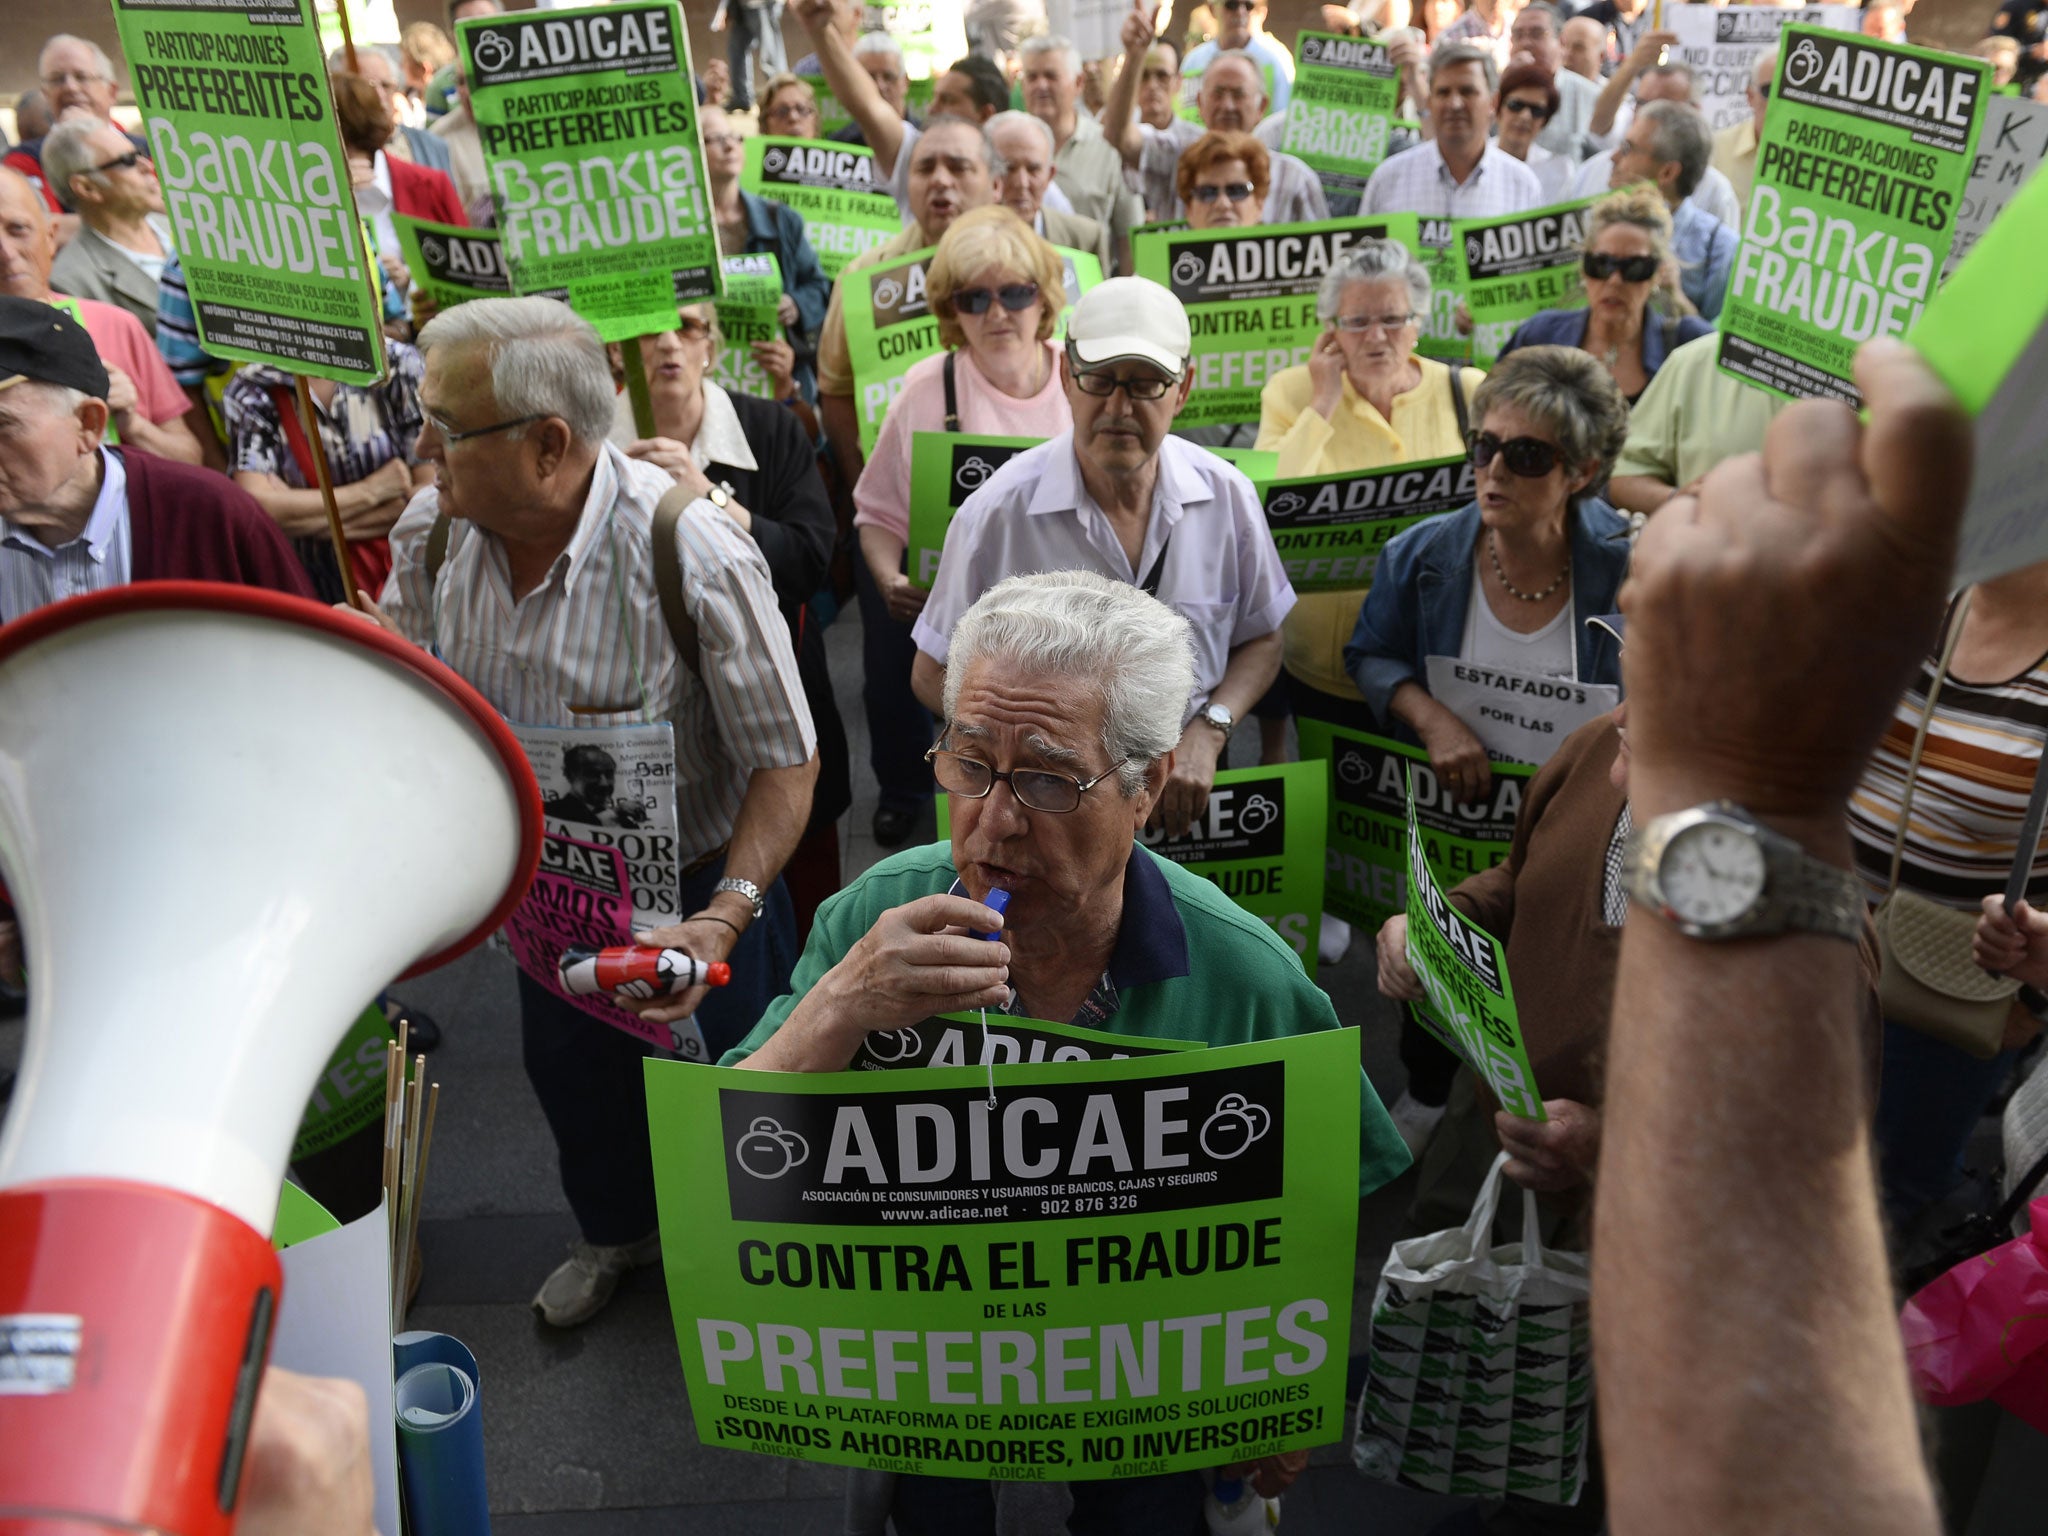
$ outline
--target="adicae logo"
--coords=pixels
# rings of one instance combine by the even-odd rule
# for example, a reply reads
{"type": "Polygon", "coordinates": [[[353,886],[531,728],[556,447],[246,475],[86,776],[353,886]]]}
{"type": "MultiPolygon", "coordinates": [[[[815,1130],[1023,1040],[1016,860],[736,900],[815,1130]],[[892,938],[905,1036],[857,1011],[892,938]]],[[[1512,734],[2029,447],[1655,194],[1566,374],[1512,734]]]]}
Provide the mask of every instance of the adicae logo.
{"type": "Polygon", "coordinates": [[[995,468],[977,454],[969,457],[956,468],[955,483],[962,489],[971,490],[976,488],[991,476],[995,468]]]}
{"type": "Polygon", "coordinates": [[[503,33],[495,30],[488,30],[480,34],[472,48],[478,69],[485,72],[496,72],[510,63],[515,50],[510,38],[503,33]]]}
{"type": "Polygon", "coordinates": [[[1270,515],[1291,516],[1303,511],[1308,504],[1308,499],[1303,493],[1289,490],[1274,496],[1267,506],[1267,510],[1270,515]]]}
{"type": "Polygon", "coordinates": [[[1357,785],[1365,782],[1369,775],[1369,766],[1362,754],[1346,746],[1339,758],[1336,771],[1339,778],[1349,784],[1357,785]]]}
{"type": "Polygon", "coordinates": [[[1271,1116],[1264,1107],[1235,1092],[1221,1098],[1201,1129],[1199,1139],[1202,1149],[1213,1159],[1221,1161],[1235,1159],[1271,1129],[1271,1116]]]}
{"type": "Polygon", "coordinates": [[[1177,284],[1190,285],[1198,283],[1204,275],[1206,264],[1200,255],[1192,251],[1186,251],[1176,258],[1173,268],[1173,279],[1177,284]]]}
{"type": "Polygon", "coordinates": [[[787,161],[787,155],[785,151],[779,148],[771,148],[764,152],[763,162],[765,171],[771,173],[781,172],[787,161]]]}
{"type": "Polygon", "coordinates": [[[1255,793],[1247,799],[1237,815],[1237,824],[1240,831],[1249,834],[1255,834],[1274,822],[1281,815],[1279,806],[1264,793],[1255,793]]]}
{"type": "Polygon", "coordinates": [[[909,1027],[893,1031],[872,1033],[867,1040],[867,1051],[875,1060],[887,1063],[910,1060],[916,1056],[921,1048],[921,1041],[917,1031],[909,1027]]]}
{"type": "Polygon", "coordinates": [[[1467,235],[1465,246],[1465,252],[1468,263],[1476,264],[1482,262],[1484,249],[1483,242],[1475,235],[1467,235]]]}
{"type": "Polygon", "coordinates": [[[1320,57],[1321,49],[1321,41],[1313,36],[1304,36],[1299,41],[1299,58],[1301,62],[1312,62],[1320,57]]]}
{"type": "Polygon", "coordinates": [[[1801,38],[1783,67],[1786,81],[1795,86],[1804,86],[1824,68],[1824,61],[1814,40],[1810,38],[1801,38]]]}
{"type": "Polygon", "coordinates": [[[885,278],[876,284],[872,291],[872,303],[877,310],[893,310],[902,298],[903,290],[902,285],[894,278],[885,278]]]}
{"type": "Polygon", "coordinates": [[[445,263],[448,249],[440,238],[429,235],[421,237],[420,246],[423,258],[431,265],[439,266],[445,263]]]}
{"type": "Polygon", "coordinates": [[[734,1155],[741,1168],[758,1179],[771,1180],[779,1178],[808,1159],[810,1149],[805,1139],[796,1132],[784,1129],[776,1119],[759,1116],[735,1143],[734,1155]]]}

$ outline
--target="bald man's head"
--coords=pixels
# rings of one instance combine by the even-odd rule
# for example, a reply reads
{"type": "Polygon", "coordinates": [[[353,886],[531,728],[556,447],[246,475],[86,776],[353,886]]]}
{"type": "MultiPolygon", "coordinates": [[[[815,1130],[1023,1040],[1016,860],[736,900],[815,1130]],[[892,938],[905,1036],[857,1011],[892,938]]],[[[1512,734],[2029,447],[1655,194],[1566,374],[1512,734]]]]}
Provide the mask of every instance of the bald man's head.
{"type": "Polygon", "coordinates": [[[19,298],[45,300],[49,297],[49,275],[56,251],[55,233],[41,196],[22,173],[10,167],[0,166],[0,293],[19,298]]]}

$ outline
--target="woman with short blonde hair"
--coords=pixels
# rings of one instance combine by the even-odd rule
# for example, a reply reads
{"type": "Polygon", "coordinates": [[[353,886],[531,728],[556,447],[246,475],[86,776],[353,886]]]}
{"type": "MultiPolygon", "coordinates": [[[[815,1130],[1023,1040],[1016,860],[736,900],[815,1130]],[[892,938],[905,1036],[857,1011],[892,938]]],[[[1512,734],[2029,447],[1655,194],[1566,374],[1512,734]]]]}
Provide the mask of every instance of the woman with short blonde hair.
{"type": "Polygon", "coordinates": [[[1057,251],[1007,207],[991,206],[971,211],[957,219],[941,240],[926,275],[928,304],[938,321],[941,345],[950,350],[968,345],[952,296],[988,273],[1003,272],[1019,275],[1051,301],[1037,304],[1036,341],[1049,341],[1064,303],[1064,264],[1057,251]]]}

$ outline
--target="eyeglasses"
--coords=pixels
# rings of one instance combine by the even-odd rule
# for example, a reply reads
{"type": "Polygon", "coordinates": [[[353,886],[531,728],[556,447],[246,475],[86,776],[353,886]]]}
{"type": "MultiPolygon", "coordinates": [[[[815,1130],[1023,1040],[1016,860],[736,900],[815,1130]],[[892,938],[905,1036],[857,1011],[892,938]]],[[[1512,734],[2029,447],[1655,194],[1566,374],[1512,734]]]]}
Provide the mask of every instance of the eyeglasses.
{"type": "Polygon", "coordinates": [[[1221,0],[1219,8],[1224,11],[1242,11],[1249,12],[1255,9],[1254,0],[1221,0]]]}
{"type": "Polygon", "coordinates": [[[422,413],[424,422],[435,430],[445,444],[452,445],[471,439],[505,431],[548,418],[543,414],[529,415],[469,430],[456,430],[433,412],[427,411],[422,413]]]}
{"type": "Polygon", "coordinates": [[[708,149],[716,147],[721,148],[738,146],[742,141],[739,136],[731,134],[705,134],[702,138],[703,145],[708,149]]]}
{"type": "Polygon", "coordinates": [[[681,317],[675,331],[686,340],[698,340],[708,337],[711,333],[711,325],[701,318],[686,315],[681,317]]]}
{"type": "Polygon", "coordinates": [[[1518,437],[1504,441],[1493,433],[1475,430],[1468,433],[1466,441],[1470,460],[1476,469],[1485,470],[1498,455],[1503,458],[1510,473],[1523,478],[1539,479],[1549,475],[1561,460],[1560,451],[1555,445],[1534,437],[1518,437]]]}
{"type": "Polygon", "coordinates": [[[1656,276],[1660,263],[1656,257],[1648,255],[1620,257],[1602,253],[1586,253],[1582,258],[1582,269],[1587,277],[1595,281],[1602,281],[1617,273],[1628,283],[1647,283],[1656,276]]]}
{"type": "Polygon", "coordinates": [[[1197,185],[1191,189],[1191,200],[1205,205],[1213,203],[1219,198],[1226,198],[1233,204],[1243,202],[1253,195],[1256,187],[1247,181],[1221,185],[1197,185]]]}
{"type": "Polygon", "coordinates": [[[1769,99],[1772,91],[1772,84],[1769,80],[1753,86],[1759,95],[1765,99],[1769,99]]]}
{"type": "Polygon", "coordinates": [[[1330,323],[1339,331],[1356,334],[1364,334],[1377,331],[1390,335],[1396,334],[1414,321],[1415,317],[1412,313],[1407,315],[1372,317],[1357,315],[1335,317],[1330,323]]]}
{"type": "Polygon", "coordinates": [[[1098,775],[1084,781],[1056,771],[1031,769],[997,770],[982,760],[935,747],[926,753],[939,787],[950,794],[969,799],[986,798],[997,780],[1007,781],[1016,800],[1027,809],[1054,814],[1069,814],[1079,807],[1082,794],[1112,775],[1127,759],[1120,759],[1098,775]]]}
{"type": "Polygon", "coordinates": [[[783,103],[770,108],[766,114],[769,119],[779,121],[792,121],[817,118],[819,112],[815,106],[801,103],[783,103]]]}
{"type": "Polygon", "coordinates": [[[1503,111],[1508,114],[1524,114],[1534,117],[1540,121],[1548,119],[1551,114],[1544,104],[1520,98],[1511,98],[1503,103],[1503,111]]]}
{"type": "Polygon", "coordinates": [[[1004,310],[1015,313],[1028,309],[1040,299],[1040,289],[1036,283],[1004,284],[996,290],[980,287],[955,290],[950,296],[949,302],[957,313],[979,316],[987,312],[993,302],[999,301],[1004,310]]]}
{"type": "Polygon", "coordinates": [[[1100,398],[1109,398],[1121,387],[1130,400],[1147,402],[1159,400],[1177,381],[1163,378],[1154,373],[1120,378],[1099,370],[1082,371],[1077,369],[1074,373],[1075,383],[1084,394],[1100,398]]]}
{"type": "Polygon", "coordinates": [[[74,70],[60,72],[41,76],[41,83],[45,88],[58,89],[70,84],[87,85],[103,82],[107,77],[97,72],[80,71],[74,70]]]}
{"type": "Polygon", "coordinates": [[[145,157],[141,151],[131,149],[125,154],[96,165],[92,168],[95,173],[102,173],[116,169],[128,170],[136,167],[145,157]]]}

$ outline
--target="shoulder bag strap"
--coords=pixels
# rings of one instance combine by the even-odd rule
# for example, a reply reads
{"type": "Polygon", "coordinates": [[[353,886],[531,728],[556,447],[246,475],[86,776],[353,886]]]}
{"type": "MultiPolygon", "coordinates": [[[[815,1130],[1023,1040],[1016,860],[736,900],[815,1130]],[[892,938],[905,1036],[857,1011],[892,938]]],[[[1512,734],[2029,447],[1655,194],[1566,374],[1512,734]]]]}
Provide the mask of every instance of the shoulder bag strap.
{"type": "Polygon", "coordinates": [[[1915,785],[1926,738],[1954,648],[1959,638],[1969,606],[1971,592],[1967,588],[1957,601],[1940,652],[1936,670],[1916,733],[1902,790],[1898,828],[1895,836],[1887,884],[1887,896],[1897,890],[1915,785]]]}
{"type": "Polygon", "coordinates": [[[652,518],[653,566],[656,591],[669,634],[687,670],[694,675],[699,673],[700,645],[697,627],[685,604],[683,574],[676,530],[683,510],[695,498],[678,485],[664,494],[657,506],[652,518]]]}
{"type": "Polygon", "coordinates": [[[285,439],[302,477],[304,488],[317,490],[319,485],[315,460],[297,411],[295,391],[286,385],[271,385],[268,393],[278,414],[285,439]]]}
{"type": "Polygon", "coordinates": [[[1162,577],[1164,564],[1170,547],[1172,534],[1169,533],[1149,570],[1140,584],[1141,590],[1150,596],[1157,597],[1162,577]]]}
{"type": "Polygon", "coordinates": [[[449,547],[452,524],[449,515],[444,512],[438,512],[427,536],[424,554],[424,567],[430,593],[436,584],[439,573],[445,563],[449,547]]]}
{"type": "Polygon", "coordinates": [[[944,430],[950,433],[959,433],[961,429],[958,411],[956,383],[956,366],[957,352],[949,350],[945,355],[942,369],[945,413],[944,430]]]}
{"type": "Polygon", "coordinates": [[[1461,454],[1463,451],[1470,428],[1468,400],[1462,378],[1462,368],[1454,362],[1449,367],[1447,376],[1461,454]]]}

